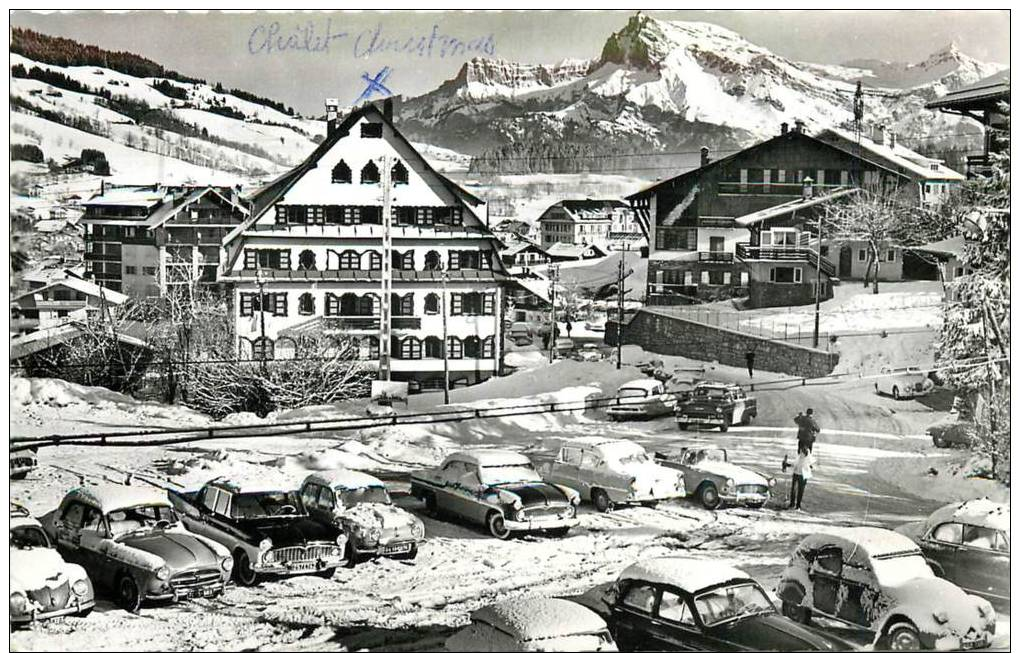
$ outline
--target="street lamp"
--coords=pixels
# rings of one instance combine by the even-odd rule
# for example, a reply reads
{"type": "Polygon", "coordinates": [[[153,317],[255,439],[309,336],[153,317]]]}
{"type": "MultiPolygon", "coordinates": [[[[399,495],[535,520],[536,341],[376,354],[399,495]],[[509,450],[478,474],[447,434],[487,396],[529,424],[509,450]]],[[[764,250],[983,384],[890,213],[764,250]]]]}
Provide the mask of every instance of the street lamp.
{"type": "Polygon", "coordinates": [[[444,265],[440,264],[442,291],[442,304],[441,308],[442,320],[442,339],[444,374],[444,404],[449,404],[449,389],[450,385],[449,376],[449,350],[447,330],[447,284],[449,277],[444,265]]]}
{"type": "Polygon", "coordinates": [[[264,286],[266,282],[261,266],[256,266],[256,283],[259,289],[260,334],[259,345],[260,343],[260,352],[259,356],[261,373],[265,378],[267,369],[266,356],[266,336],[265,313],[265,301],[264,286]]]}
{"type": "MultiPolygon", "coordinates": [[[[815,310],[814,315],[813,346],[816,349],[819,345],[820,299],[821,263],[822,255],[821,251],[822,243],[822,211],[819,209],[816,233],[817,241],[816,261],[815,262],[816,268],[815,289],[815,310]]],[[[803,181],[803,199],[806,201],[813,197],[813,180],[809,177],[805,177],[803,181]]]]}

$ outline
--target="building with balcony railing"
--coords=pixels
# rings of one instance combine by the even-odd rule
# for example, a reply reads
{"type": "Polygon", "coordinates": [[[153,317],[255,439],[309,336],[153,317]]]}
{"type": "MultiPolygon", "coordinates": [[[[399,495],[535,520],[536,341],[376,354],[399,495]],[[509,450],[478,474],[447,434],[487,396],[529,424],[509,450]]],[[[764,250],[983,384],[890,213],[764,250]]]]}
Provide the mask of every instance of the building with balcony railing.
{"type": "Polygon", "coordinates": [[[1008,143],[1009,133],[1009,123],[1007,113],[1003,109],[1001,104],[1010,105],[1010,70],[1008,69],[951,92],[927,104],[926,108],[968,117],[978,121],[984,128],[983,152],[967,156],[967,178],[984,177],[990,175],[992,170],[992,160],[990,155],[1004,151],[1008,143]]]}
{"type": "Polygon", "coordinates": [[[82,279],[67,272],[61,277],[54,277],[46,284],[34,287],[28,291],[12,298],[11,332],[24,333],[57,326],[70,320],[84,320],[102,310],[111,318],[128,299],[126,295],[82,279]]]}
{"type": "Polygon", "coordinates": [[[504,282],[509,279],[498,251],[499,241],[486,225],[484,203],[434,170],[394,126],[386,108],[365,105],[341,120],[329,103],[327,138],[305,161],[252,196],[252,215],[223,239],[226,252],[221,279],[234,284],[232,296],[238,352],[242,358],[278,359],[294,356],[299,335],[318,334],[353,338],[366,365],[389,369],[392,380],[413,380],[425,387],[442,387],[446,359],[452,384],[476,383],[500,372],[504,282]],[[384,164],[390,165],[390,188],[383,188],[384,164]],[[389,278],[389,304],[384,308],[384,276],[389,278]],[[390,253],[389,266],[383,264],[388,239],[390,253]],[[387,198],[390,206],[389,220],[383,220],[387,198]]]}

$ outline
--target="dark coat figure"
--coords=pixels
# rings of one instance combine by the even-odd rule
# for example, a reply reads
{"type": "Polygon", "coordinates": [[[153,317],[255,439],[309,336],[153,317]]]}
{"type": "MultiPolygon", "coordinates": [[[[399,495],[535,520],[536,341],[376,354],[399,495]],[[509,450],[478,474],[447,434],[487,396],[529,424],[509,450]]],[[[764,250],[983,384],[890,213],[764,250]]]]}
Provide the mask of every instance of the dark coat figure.
{"type": "Polygon", "coordinates": [[[568,317],[565,323],[565,327],[567,336],[568,338],[571,337],[572,325],[572,324],[568,317]]]}
{"type": "Polygon", "coordinates": [[[813,449],[813,445],[820,430],[819,426],[813,415],[813,409],[809,408],[806,414],[800,413],[794,420],[798,427],[798,452],[803,451],[810,453],[813,449]]]}
{"type": "Polygon", "coordinates": [[[755,352],[752,350],[748,350],[745,354],[746,363],[748,372],[750,378],[753,378],[753,374],[755,359],[755,352]]]}

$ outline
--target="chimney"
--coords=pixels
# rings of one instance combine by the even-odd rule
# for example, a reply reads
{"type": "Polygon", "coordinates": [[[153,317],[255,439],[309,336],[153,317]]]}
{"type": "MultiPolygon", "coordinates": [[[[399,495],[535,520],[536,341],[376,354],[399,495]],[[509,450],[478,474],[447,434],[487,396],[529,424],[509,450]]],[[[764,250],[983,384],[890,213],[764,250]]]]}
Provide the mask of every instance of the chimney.
{"type": "Polygon", "coordinates": [[[886,145],[886,129],[885,125],[880,125],[876,128],[874,142],[879,145],[886,145]]]}
{"type": "Polygon", "coordinates": [[[895,132],[889,130],[888,135],[889,140],[888,144],[891,149],[896,147],[897,136],[895,132]]]}
{"type": "Polygon", "coordinates": [[[393,117],[393,102],[392,98],[386,98],[383,103],[383,114],[385,118],[388,122],[392,123],[393,117]]]}
{"type": "Polygon", "coordinates": [[[700,157],[700,163],[701,167],[708,165],[711,160],[709,154],[710,150],[706,145],[700,148],[701,159],[700,157]]]}
{"type": "Polygon", "coordinates": [[[798,118],[794,122],[794,133],[804,133],[804,125],[805,125],[804,121],[798,118]]]}
{"type": "Polygon", "coordinates": [[[787,122],[782,122],[781,125],[781,135],[785,135],[787,134],[789,130],[789,126],[787,122]]]}
{"type": "Polygon", "coordinates": [[[327,131],[327,135],[332,135],[336,127],[339,110],[339,100],[336,98],[327,98],[325,101],[326,111],[327,131]]]}

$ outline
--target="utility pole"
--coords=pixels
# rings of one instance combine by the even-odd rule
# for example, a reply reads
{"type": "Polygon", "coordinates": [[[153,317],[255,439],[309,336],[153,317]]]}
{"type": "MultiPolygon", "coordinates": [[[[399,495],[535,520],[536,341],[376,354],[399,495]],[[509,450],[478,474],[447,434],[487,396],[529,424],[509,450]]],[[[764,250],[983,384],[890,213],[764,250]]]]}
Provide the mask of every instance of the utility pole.
{"type": "Polygon", "coordinates": [[[379,370],[380,380],[387,381],[391,379],[390,368],[391,350],[391,303],[392,281],[392,229],[391,164],[389,155],[382,157],[381,179],[383,191],[382,223],[383,227],[382,246],[381,296],[380,315],[380,365],[379,370]]]}
{"type": "Polygon", "coordinates": [[[442,336],[444,375],[444,404],[449,404],[449,389],[450,385],[449,370],[449,353],[447,323],[447,288],[448,276],[447,272],[442,265],[440,269],[442,273],[441,279],[442,285],[441,305],[442,321],[442,336]]]}
{"type": "Polygon", "coordinates": [[[555,346],[557,326],[556,319],[556,309],[555,305],[556,299],[556,284],[559,278],[559,264],[551,264],[548,266],[550,285],[551,329],[549,340],[549,352],[550,362],[553,362],[555,358],[555,346]]]}
{"type": "Polygon", "coordinates": [[[617,289],[618,295],[618,314],[616,340],[617,340],[617,352],[616,369],[621,369],[622,361],[623,314],[624,312],[624,283],[625,261],[626,251],[630,248],[625,246],[621,251],[621,258],[619,264],[617,289]]]}
{"type": "Polygon", "coordinates": [[[256,280],[259,290],[260,331],[260,344],[261,348],[260,361],[260,369],[263,377],[267,377],[267,366],[265,353],[266,343],[265,314],[266,309],[265,302],[265,295],[264,291],[265,279],[262,273],[261,265],[256,267],[256,280]]]}
{"type": "Polygon", "coordinates": [[[816,273],[815,294],[814,328],[813,337],[813,347],[817,349],[819,345],[820,311],[820,287],[821,267],[822,253],[821,255],[822,229],[822,218],[823,212],[819,210],[817,226],[817,236],[818,240],[816,273]]]}

